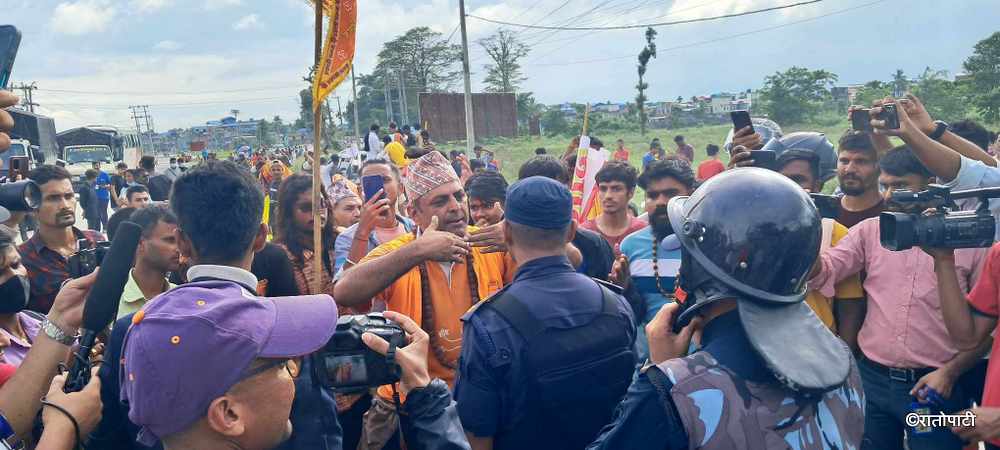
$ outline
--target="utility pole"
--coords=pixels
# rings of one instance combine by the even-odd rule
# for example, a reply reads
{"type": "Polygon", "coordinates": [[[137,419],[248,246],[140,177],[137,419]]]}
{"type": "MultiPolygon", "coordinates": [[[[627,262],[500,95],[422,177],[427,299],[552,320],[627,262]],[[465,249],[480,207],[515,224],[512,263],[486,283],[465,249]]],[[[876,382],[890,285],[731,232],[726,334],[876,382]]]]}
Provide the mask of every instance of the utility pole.
{"type": "Polygon", "coordinates": [[[466,16],[464,0],[459,0],[460,14],[460,27],[462,43],[463,59],[463,65],[465,104],[465,112],[467,143],[467,156],[471,157],[475,143],[473,116],[473,107],[468,43],[466,23],[466,16]]]}
{"type": "Polygon", "coordinates": [[[335,96],[338,106],[338,114],[340,126],[343,126],[344,124],[343,112],[342,109],[341,100],[339,96],[335,96]]]}
{"type": "Polygon", "coordinates": [[[29,84],[21,83],[17,86],[11,86],[12,89],[17,89],[21,90],[23,94],[21,104],[27,107],[29,112],[34,113],[35,111],[34,107],[39,105],[33,102],[33,91],[37,89],[36,81],[29,84]]]}
{"type": "Polygon", "coordinates": [[[138,137],[140,153],[141,155],[143,152],[143,138],[142,140],[143,131],[140,124],[140,118],[142,118],[139,113],[139,109],[143,106],[141,105],[131,105],[127,108],[129,108],[132,114],[132,118],[135,124],[138,137]]]}
{"type": "Polygon", "coordinates": [[[360,140],[361,138],[360,133],[358,107],[358,102],[354,69],[352,65],[351,73],[353,99],[353,103],[354,133],[356,138],[360,140]]]}
{"type": "Polygon", "coordinates": [[[405,82],[403,73],[397,70],[397,82],[399,87],[400,97],[400,105],[402,113],[401,115],[401,119],[403,123],[409,123],[408,108],[406,94],[405,82]]]}
{"type": "Polygon", "coordinates": [[[385,107],[387,116],[386,125],[387,127],[389,122],[392,122],[393,115],[392,110],[391,98],[388,85],[389,81],[387,74],[383,74],[383,87],[385,102],[385,107]]]}

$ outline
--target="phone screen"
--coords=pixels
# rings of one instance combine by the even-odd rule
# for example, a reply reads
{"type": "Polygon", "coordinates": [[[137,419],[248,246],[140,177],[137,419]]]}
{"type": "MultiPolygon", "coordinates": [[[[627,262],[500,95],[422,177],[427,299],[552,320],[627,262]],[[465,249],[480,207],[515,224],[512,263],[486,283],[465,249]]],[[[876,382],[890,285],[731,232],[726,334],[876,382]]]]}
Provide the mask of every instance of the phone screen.
{"type": "Polygon", "coordinates": [[[751,132],[753,132],[752,121],[749,112],[744,110],[738,110],[736,111],[731,111],[731,117],[734,127],[734,131],[738,131],[749,126],[751,128],[751,132]]]}
{"type": "Polygon", "coordinates": [[[378,191],[384,187],[383,180],[381,175],[371,175],[362,177],[362,188],[364,192],[366,202],[368,202],[378,191]]]}
{"type": "Polygon", "coordinates": [[[0,27],[0,89],[7,89],[13,66],[21,39],[21,33],[12,25],[4,25],[0,27]]]}

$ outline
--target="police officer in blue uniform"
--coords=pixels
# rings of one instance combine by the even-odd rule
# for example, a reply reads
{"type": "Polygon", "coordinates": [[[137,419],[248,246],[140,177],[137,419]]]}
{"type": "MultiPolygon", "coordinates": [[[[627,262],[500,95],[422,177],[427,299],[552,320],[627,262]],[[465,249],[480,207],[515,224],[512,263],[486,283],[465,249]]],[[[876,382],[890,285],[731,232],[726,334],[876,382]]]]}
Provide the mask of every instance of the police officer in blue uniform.
{"type": "Polygon", "coordinates": [[[462,424],[473,448],[522,449],[528,448],[581,449],[591,442],[611,419],[614,410],[631,381],[636,363],[634,350],[635,324],[629,305],[614,286],[597,281],[576,272],[565,255],[565,245],[572,240],[577,226],[572,219],[572,197],[566,186],[543,176],[528,177],[510,186],[506,198],[504,233],[508,251],[520,266],[513,282],[506,288],[475,306],[464,316],[463,345],[454,394],[462,424]]]}
{"type": "Polygon", "coordinates": [[[647,327],[651,357],[629,389],[612,422],[589,449],[783,449],[808,450],[860,448],[864,424],[864,396],[857,367],[846,344],[831,333],[804,302],[807,289],[805,281],[818,253],[821,237],[820,215],[807,194],[796,184],[777,173],[756,167],[728,171],[707,181],[689,197],[674,197],[668,205],[670,227],[682,246],[679,285],[688,295],[683,304],[666,304],[647,327]],[[685,357],[693,330],[702,327],[701,350],[685,357]]]}

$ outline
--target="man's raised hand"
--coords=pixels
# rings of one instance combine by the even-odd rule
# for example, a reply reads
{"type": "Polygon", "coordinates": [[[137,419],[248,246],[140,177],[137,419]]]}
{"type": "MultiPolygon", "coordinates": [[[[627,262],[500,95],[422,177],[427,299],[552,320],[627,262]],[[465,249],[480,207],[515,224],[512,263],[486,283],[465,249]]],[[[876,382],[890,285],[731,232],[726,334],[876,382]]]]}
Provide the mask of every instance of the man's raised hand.
{"type": "Polygon", "coordinates": [[[421,235],[414,243],[420,246],[421,254],[425,259],[443,262],[463,262],[469,253],[470,249],[469,244],[462,238],[452,233],[438,230],[439,219],[434,215],[429,226],[423,230],[421,235]]]}

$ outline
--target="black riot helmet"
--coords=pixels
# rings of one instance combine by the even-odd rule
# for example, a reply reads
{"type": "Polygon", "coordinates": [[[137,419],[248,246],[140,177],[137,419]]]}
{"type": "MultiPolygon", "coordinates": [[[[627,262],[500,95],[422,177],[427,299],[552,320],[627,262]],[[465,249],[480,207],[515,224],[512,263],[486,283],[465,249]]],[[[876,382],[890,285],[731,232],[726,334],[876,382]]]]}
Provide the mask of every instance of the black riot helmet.
{"type": "Polygon", "coordinates": [[[787,150],[799,150],[816,154],[819,158],[819,183],[824,183],[836,175],[837,153],[833,145],[824,133],[814,132],[795,132],[767,142],[763,149],[774,151],[778,157],[787,150]]]}
{"type": "Polygon", "coordinates": [[[688,295],[674,324],[682,328],[707,305],[726,299],[735,299],[743,327],[751,343],[778,378],[788,386],[797,390],[825,390],[844,382],[850,369],[850,353],[846,346],[827,329],[804,301],[807,291],[807,278],[819,253],[822,231],[820,215],[807,193],[792,181],[776,172],[759,168],[742,168],[725,172],[708,180],[689,197],[674,197],[668,205],[669,220],[682,246],[682,260],[678,283],[688,295]]]}

